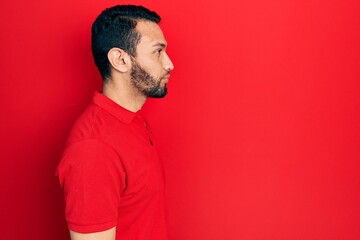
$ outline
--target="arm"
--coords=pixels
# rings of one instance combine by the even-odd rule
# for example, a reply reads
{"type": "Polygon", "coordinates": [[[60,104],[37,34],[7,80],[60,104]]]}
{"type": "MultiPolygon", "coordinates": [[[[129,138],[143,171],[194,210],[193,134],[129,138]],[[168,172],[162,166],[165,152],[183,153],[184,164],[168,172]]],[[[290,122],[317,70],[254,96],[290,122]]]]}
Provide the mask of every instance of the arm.
{"type": "Polygon", "coordinates": [[[80,233],[70,230],[70,234],[71,240],[115,240],[116,231],[116,227],[111,228],[111,229],[99,232],[91,233],[80,233]]]}
{"type": "Polygon", "coordinates": [[[116,232],[115,227],[117,223],[118,213],[118,206],[122,189],[125,187],[125,174],[120,160],[116,152],[106,144],[96,139],[90,139],[75,143],[68,147],[65,152],[57,171],[60,183],[64,191],[65,203],[65,214],[70,234],[72,240],[111,240],[115,239],[116,232]]]}

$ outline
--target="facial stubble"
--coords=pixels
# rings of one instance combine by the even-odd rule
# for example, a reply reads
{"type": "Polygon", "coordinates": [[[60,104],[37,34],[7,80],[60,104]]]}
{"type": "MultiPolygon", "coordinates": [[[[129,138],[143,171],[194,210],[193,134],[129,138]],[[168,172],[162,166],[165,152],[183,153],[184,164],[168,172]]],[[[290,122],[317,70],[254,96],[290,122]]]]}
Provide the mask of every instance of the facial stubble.
{"type": "Polygon", "coordinates": [[[159,77],[161,78],[157,79],[152,76],[138,64],[136,60],[132,60],[132,66],[130,75],[131,77],[131,81],[134,87],[135,87],[142,93],[147,97],[152,98],[164,98],[167,93],[167,89],[166,84],[163,86],[161,86],[161,81],[164,77],[159,77]]]}

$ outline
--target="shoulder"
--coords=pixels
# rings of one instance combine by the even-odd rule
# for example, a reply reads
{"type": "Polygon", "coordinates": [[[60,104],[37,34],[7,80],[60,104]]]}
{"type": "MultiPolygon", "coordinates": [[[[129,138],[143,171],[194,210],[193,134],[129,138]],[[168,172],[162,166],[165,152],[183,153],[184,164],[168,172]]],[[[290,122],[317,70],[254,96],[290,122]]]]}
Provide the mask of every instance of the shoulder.
{"type": "Polygon", "coordinates": [[[101,109],[96,105],[92,103],[84,110],[84,111],[75,121],[71,130],[68,137],[68,144],[79,141],[86,138],[90,137],[93,132],[94,128],[98,126],[99,124],[99,115],[101,115],[101,109]]]}
{"type": "Polygon", "coordinates": [[[66,143],[66,147],[75,143],[86,140],[91,139],[100,139],[105,142],[110,142],[106,140],[113,134],[113,127],[119,122],[115,120],[114,117],[105,110],[92,102],[85,110],[77,119],[74,123],[72,128],[70,132],[66,143]]]}
{"type": "Polygon", "coordinates": [[[111,146],[99,139],[95,139],[87,138],[88,139],[83,139],[79,141],[73,142],[67,146],[64,152],[62,157],[62,161],[71,161],[69,162],[75,161],[77,165],[86,164],[98,164],[96,163],[106,164],[110,160],[115,160],[119,159],[119,158],[115,150],[111,146]]]}
{"type": "Polygon", "coordinates": [[[68,145],[63,154],[62,158],[58,167],[58,172],[68,173],[69,171],[82,173],[83,172],[96,172],[102,169],[107,170],[115,170],[121,168],[121,159],[113,148],[99,139],[86,139],[68,145]]]}
{"type": "Polygon", "coordinates": [[[66,179],[72,178],[89,179],[95,178],[104,179],[113,176],[124,178],[125,172],[120,158],[113,148],[99,139],[88,139],[76,142],[68,146],[65,150],[61,160],[57,168],[57,174],[61,183],[66,179]]]}

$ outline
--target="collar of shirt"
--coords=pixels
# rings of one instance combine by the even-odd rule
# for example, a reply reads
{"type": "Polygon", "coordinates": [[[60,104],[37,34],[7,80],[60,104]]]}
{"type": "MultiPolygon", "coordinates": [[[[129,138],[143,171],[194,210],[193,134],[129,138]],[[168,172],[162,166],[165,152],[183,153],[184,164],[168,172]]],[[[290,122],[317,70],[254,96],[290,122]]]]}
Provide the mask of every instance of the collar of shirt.
{"type": "Polygon", "coordinates": [[[93,98],[93,102],[100,107],[109,113],[122,122],[126,124],[130,124],[134,119],[136,116],[141,117],[141,110],[137,112],[132,112],[124,108],[116,103],[106,96],[98,92],[95,92],[93,98]]]}

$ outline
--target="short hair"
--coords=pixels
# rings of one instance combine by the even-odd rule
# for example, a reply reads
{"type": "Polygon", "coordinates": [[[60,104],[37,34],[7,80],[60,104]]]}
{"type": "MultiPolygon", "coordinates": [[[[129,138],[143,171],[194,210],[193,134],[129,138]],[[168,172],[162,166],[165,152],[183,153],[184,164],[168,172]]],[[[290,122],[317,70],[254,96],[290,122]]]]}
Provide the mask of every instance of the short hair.
{"type": "Polygon", "coordinates": [[[110,63],[107,56],[109,50],[115,47],[119,48],[123,50],[133,57],[136,57],[136,47],[142,37],[135,29],[138,20],[144,20],[159,23],[161,19],[157,13],[142,6],[128,5],[117,5],[106,9],[97,17],[92,26],[92,51],[95,63],[104,81],[111,76],[111,72],[110,63]]]}

